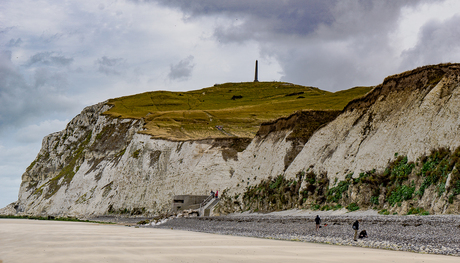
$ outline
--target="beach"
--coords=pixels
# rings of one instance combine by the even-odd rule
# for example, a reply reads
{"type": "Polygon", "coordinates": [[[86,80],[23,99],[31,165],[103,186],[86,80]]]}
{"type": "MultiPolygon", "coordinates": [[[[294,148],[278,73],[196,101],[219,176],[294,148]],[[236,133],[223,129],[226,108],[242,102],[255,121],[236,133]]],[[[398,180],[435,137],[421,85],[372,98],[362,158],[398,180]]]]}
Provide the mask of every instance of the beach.
{"type": "Polygon", "coordinates": [[[185,230],[229,235],[277,239],[362,247],[445,255],[460,256],[460,216],[456,215],[410,216],[385,215],[371,214],[365,211],[357,213],[337,214],[315,212],[321,216],[321,227],[317,232],[315,225],[315,215],[307,211],[286,211],[282,213],[256,214],[246,213],[229,216],[201,217],[183,217],[170,220],[163,224],[153,227],[162,228],[171,228],[185,230]],[[351,225],[359,219],[359,232],[365,229],[369,238],[354,240],[354,231],[351,225]]]}
{"type": "Polygon", "coordinates": [[[273,239],[214,234],[171,229],[164,229],[127,226],[116,224],[103,224],[74,222],[44,221],[20,219],[0,219],[0,259],[3,263],[18,262],[201,262],[333,262],[402,262],[406,263],[415,262],[458,262],[459,257],[387,250],[294,241],[277,240],[273,239]]]}

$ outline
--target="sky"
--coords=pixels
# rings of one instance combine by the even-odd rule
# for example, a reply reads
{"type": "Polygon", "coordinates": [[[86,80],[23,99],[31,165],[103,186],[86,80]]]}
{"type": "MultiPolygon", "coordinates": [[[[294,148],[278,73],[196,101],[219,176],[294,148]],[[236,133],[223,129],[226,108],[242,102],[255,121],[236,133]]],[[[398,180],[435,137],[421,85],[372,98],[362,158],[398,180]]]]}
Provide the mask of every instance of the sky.
{"type": "Polygon", "coordinates": [[[333,92],[359,86],[378,85],[387,76],[425,65],[460,61],[460,0],[400,0],[396,1],[366,0],[103,0],[0,0],[0,208],[17,200],[22,175],[38,153],[44,136],[64,129],[67,123],[85,107],[113,98],[154,90],[183,91],[201,89],[218,83],[253,81],[255,60],[259,60],[259,81],[284,81],[307,86],[313,86],[333,92]]]}

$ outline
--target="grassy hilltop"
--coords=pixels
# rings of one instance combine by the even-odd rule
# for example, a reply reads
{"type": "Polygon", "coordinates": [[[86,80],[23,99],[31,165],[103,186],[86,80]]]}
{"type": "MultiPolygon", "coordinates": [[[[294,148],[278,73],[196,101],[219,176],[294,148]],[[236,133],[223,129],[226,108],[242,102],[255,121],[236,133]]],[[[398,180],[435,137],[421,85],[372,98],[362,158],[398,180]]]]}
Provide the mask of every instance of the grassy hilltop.
{"type": "Polygon", "coordinates": [[[157,138],[164,138],[180,140],[229,137],[233,136],[250,138],[254,137],[261,123],[289,115],[298,110],[342,110],[348,102],[367,93],[373,87],[358,87],[343,91],[332,93],[313,87],[308,87],[282,82],[245,82],[241,83],[226,83],[198,90],[183,92],[155,91],[108,100],[115,107],[104,113],[113,117],[143,119],[146,121],[144,133],[157,138]]]}

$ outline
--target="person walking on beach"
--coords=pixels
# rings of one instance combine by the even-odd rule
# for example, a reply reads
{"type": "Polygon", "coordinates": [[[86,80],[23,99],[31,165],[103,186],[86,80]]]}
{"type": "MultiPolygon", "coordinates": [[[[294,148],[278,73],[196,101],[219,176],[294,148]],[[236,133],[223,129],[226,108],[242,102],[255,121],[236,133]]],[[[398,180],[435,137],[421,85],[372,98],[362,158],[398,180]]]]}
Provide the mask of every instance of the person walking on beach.
{"type": "Polygon", "coordinates": [[[321,220],[318,214],[315,219],[316,227],[316,232],[319,230],[321,222],[321,220]]]}
{"type": "Polygon", "coordinates": [[[353,223],[352,227],[355,232],[354,233],[354,241],[357,241],[358,232],[359,228],[359,221],[361,220],[357,220],[353,223]]]}
{"type": "Polygon", "coordinates": [[[215,197],[216,198],[218,198],[218,190],[216,190],[215,197]]]}

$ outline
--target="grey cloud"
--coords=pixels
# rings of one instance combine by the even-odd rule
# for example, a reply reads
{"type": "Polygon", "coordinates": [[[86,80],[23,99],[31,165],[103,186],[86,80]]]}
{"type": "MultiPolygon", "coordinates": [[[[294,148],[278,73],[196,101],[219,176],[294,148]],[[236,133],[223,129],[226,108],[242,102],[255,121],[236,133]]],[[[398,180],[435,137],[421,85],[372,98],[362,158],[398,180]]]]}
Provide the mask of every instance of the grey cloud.
{"type": "Polygon", "coordinates": [[[200,0],[196,1],[180,0],[152,0],[147,2],[157,2],[166,6],[180,9],[186,15],[188,19],[204,16],[223,15],[236,20],[239,20],[236,26],[228,25],[218,27],[215,36],[222,41],[240,41],[244,39],[254,38],[259,39],[268,37],[272,34],[289,35],[306,35],[312,32],[321,24],[330,24],[335,20],[330,10],[336,4],[337,0],[287,0],[283,1],[277,0],[228,1],[224,0],[200,0]]]}
{"type": "Polygon", "coordinates": [[[457,15],[443,22],[436,20],[430,21],[423,26],[419,34],[417,44],[412,48],[403,52],[402,56],[403,62],[400,69],[405,70],[428,64],[434,64],[446,62],[455,62],[460,60],[460,29],[458,26],[460,23],[460,16],[457,15]]]}
{"type": "MultiPolygon", "coordinates": [[[[36,88],[38,88],[46,86],[51,87],[60,87],[57,89],[63,89],[67,87],[68,86],[66,74],[62,72],[53,72],[45,68],[39,68],[35,70],[34,75],[34,81],[35,79],[34,86],[36,88]]],[[[57,88],[52,88],[55,89],[57,88]]]]}
{"type": "Polygon", "coordinates": [[[13,27],[9,27],[1,28],[0,26],[0,34],[4,34],[9,32],[13,29],[15,28],[13,27]]]}
{"type": "MultiPolygon", "coordinates": [[[[261,42],[262,51],[269,56],[275,57],[282,67],[284,75],[280,80],[307,85],[313,85],[325,90],[335,91],[363,85],[375,85],[381,82],[386,76],[396,73],[397,64],[393,61],[389,61],[387,57],[394,57],[395,53],[390,44],[390,36],[397,27],[398,19],[401,14],[401,7],[409,3],[401,1],[341,1],[330,11],[334,14],[335,22],[328,26],[322,26],[309,36],[301,38],[293,38],[286,41],[276,39],[267,44],[261,42]]],[[[418,2],[412,1],[409,4],[414,5],[418,2]]]]}
{"type": "Polygon", "coordinates": [[[189,78],[195,65],[193,62],[194,58],[193,56],[188,56],[188,57],[180,61],[176,64],[170,66],[170,71],[167,77],[171,80],[185,80],[189,78]]]}
{"type": "Polygon", "coordinates": [[[51,35],[47,35],[44,33],[40,36],[40,40],[47,44],[49,44],[58,40],[62,38],[65,35],[62,33],[58,33],[51,35]]]}
{"type": "Polygon", "coordinates": [[[22,42],[21,38],[17,38],[19,39],[12,39],[8,42],[6,46],[9,47],[18,47],[22,44],[23,40],[22,42]]]}
{"type": "Polygon", "coordinates": [[[72,110],[77,105],[63,95],[66,87],[66,77],[64,73],[49,71],[48,69],[38,68],[35,72],[35,81],[32,85],[27,82],[25,76],[21,74],[19,70],[11,61],[11,52],[0,52],[0,132],[9,127],[17,127],[39,116],[72,110]]]}
{"type": "Polygon", "coordinates": [[[97,60],[97,64],[101,65],[106,66],[112,67],[117,65],[123,61],[123,59],[119,58],[109,58],[105,56],[103,56],[103,57],[97,60]]]}
{"type": "Polygon", "coordinates": [[[330,50],[329,48],[318,46],[311,46],[308,51],[292,51],[276,56],[284,71],[284,76],[280,79],[283,81],[313,86],[332,91],[347,89],[356,86],[378,84],[371,81],[375,79],[371,69],[374,62],[371,58],[368,60],[362,60],[358,61],[353,58],[356,54],[351,50],[330,50]],[[369,67],[364,66],[369,64],[369,67]]]}
{"type": "MultiPolygon", "coordinates": [[[[260,43],[264,52],[271,56],[275,57],[282,66],[284,74],[281,80],[316,86],[320,88],[333,91],[345,89],[361,85],[375,85],[381,82],[387,75],[397,73],[390,70],[398,65],[387,65],[389,57],[395,56],[390,45],[390,35],[397,26],[401,8],[406,4],[402,1],[341,1],[332,10],[335,20],[330,26],[318,28],[312,36],[299,39],[294,39],[289,43],[281,42],[276,40],[269,44],[260,43]]],[[[411,0],[410,4],[416,3],[411,0]]]]}
{"type": "Polygon", "coordinates": [[[399,14],[401,8],[405,6],[414,6],[426,0],[408,0],[392,1],[370,0],[286,0],[282,1],[278,0],[229,1],[225,0],[198,0],[194,1],[184,0],[146,0],[145,2],[157,2],[163,5],[181,10],[188,19],[205,16],[224,16],[240,21],[232,25],[217,25],[215,35],[219,40],[229,42],[234,41],[238,42],[243,39],[270,40],[285,36],[307,37],[322,27],[341,28],[341,32],[335,32],[336,37],[351,34],[364,34],[386,24],[392,24],[398,22],[391,19],[399,14]]]}
{"type": "Polygon", "coordinates": [[[120,58],[109,58],[105,56],[103,56],[95,62],[99,67],[98,68],[98,72],[108,75],[120,75],[121,73],[119,67],[124,61],[124,59],[120,58]]]}
{"type": "Polygon", "coordinates": [[[30,66],[38,64],[38,65],[59,66],[66,66],[70,65],[73,61],[75,59],[71,58],[67,58],[63,56],[59,55],[57,55],[53,52],[39,52],[31,57],[26,64],[26,66],[30,66]]]}
{"type": "Polygon", "coordinates": [[[374,85],[380,83],[387,75],[397,73],[393,71],[397,65],[387,65],[388,57],[395,56],[390,43],[390,36],[397,27],[403,7],[414,7],[425,2],[434,2],[427,0],[410,0],[392,1],[370,0],[288,0],[282,1],[276,0],[229,1],[225,0],[145,0],[144,2],[155,2],[168,7],[177,9],[184,13],[185,20],[203,17],[226,17],[227,24],[217,21],[214,27],[214,37],[222,43],[240,43],[250,40],[256,41],[260,48],[260,55],[275,58],[281,66],[284,75],[281,80],[306,85],[314,85],[322,89],[334,91],[360,85],[374,85]]]}

